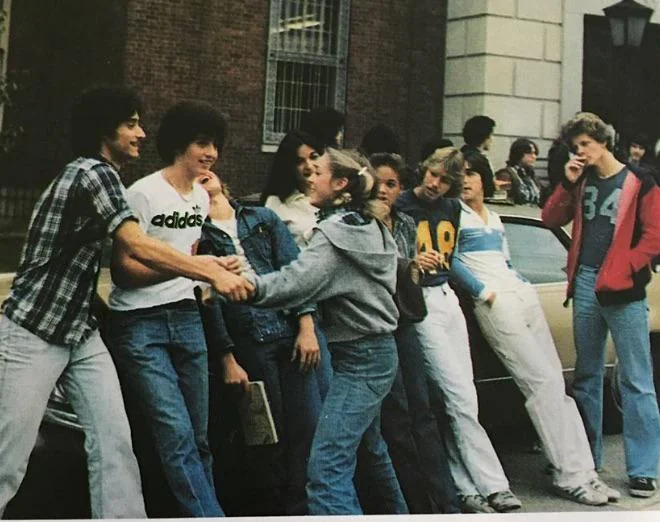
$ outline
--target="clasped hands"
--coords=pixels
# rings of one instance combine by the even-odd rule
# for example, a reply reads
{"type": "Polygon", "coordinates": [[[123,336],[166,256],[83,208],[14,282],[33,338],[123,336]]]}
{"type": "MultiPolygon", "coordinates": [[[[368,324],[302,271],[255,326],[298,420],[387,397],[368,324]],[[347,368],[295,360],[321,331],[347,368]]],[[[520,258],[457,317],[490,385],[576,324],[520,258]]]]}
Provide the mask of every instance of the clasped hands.
{"type": "Polygon", "coordinates": [[[430,249],[425,251],[417,253],[416,260],[419,266],[422,271],[428,273],[432,273],[437,270],[441,266],[442,258],[441,254],[437,251],[433,249],[430,249]]]}
{"type": "MultiPolygon", "coordinates": [[[[217,293],[221,294],[228,300],[234,302],[239,302],[247,300],[254,296],[256,290],[254,285],[241,275],[242,270],[238,257],[234,256],[224,256],[218,257],[209,255],[195,256],[207,265],[209,278],[209,282],[217,293]]],[[[208,299],[208,294],[203,296],[203,300],[208,299]]]]}

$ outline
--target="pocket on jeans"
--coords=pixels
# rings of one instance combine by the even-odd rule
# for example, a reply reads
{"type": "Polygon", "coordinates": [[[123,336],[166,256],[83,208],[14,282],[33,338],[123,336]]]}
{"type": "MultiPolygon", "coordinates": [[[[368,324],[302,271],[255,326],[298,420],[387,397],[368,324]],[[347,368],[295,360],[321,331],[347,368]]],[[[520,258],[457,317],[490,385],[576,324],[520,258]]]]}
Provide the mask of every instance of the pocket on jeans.
{"type": "MultiPolygon", "coordinates": [[[[496,332],[504,334],[509,333],[510,329],[503,328],[508,323],[502,320],[501,314],[497,312],[502,305],[502,301],[497,298],[490,308],[486,302],[477,303],[475,310],[475,314],[478,323],[484,334],[485,335],[489,334],[483,330],[488,330],[492,333],[496,332]]],[[[509,317],[508,313],[505,317],[509,317]]]]}

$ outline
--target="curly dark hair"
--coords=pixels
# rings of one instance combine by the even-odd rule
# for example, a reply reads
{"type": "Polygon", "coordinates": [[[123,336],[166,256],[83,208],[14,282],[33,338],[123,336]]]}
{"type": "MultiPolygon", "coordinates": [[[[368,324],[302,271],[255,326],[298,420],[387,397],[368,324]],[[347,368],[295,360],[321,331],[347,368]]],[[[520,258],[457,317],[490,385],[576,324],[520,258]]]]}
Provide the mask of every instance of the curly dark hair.
{"type": "Polygon", "coordinates": [[[115,86],[98,86],[90,89],[82,93],[74,103],[71,112],[71,143],[74,154],[87,157],[95,156],[99,154],[103,138],[112,138],[116,136],[117,127],[131,119],[133,115],[142,111],[142,102],[136,93],[130,88],[115,86]]]}
{"type": "Polygon", "coordinates": [[[227,131],[227,121],[225,116],[210,103],[199,101],[183,101],[176,104],[167,110],[161,121],[156,140],[156,148],[162,160],[168,164],[172,164],[178,154],[183,153],[190,144],[200,138],[207,139],[213,142],[219,151],[223,149],[227,131]]]}

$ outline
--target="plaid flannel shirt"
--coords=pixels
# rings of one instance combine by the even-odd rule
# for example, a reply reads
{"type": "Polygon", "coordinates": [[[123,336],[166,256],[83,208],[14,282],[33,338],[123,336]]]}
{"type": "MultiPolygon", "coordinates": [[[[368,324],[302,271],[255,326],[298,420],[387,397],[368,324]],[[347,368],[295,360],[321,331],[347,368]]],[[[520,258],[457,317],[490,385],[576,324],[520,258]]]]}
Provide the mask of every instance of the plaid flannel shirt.
{"type": "Polygon", "coordinates": [[[100,266],[104,239],[115,232],[122,222],[128,219],[135,219],[125,199],[125,190],[115,169],[108,163],[99,159],[81,157],[68,164],[40,197],[33,212],[19,267],[9,295],[2,306],[4,314],[13,321],[49,343],[68,346],[73,346],[85,341],[98,325],[91,312],[100,266]]]}

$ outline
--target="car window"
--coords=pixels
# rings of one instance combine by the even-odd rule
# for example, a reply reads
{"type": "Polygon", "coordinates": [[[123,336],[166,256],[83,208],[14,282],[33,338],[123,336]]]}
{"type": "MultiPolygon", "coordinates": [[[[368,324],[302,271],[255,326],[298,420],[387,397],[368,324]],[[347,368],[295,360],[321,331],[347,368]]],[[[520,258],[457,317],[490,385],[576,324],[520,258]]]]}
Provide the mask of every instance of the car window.
{"type": "Polygon", "coordinates": [[[567,278],[565,270],[567,259],[567,250],[551,230],[534,224],[510,223],[504,223],[510,252],[512,265],[520,274],[534,284],[541,283],[565,282],[567,278]]]}

